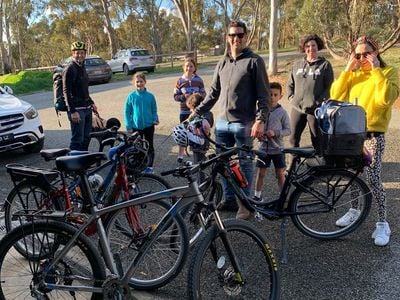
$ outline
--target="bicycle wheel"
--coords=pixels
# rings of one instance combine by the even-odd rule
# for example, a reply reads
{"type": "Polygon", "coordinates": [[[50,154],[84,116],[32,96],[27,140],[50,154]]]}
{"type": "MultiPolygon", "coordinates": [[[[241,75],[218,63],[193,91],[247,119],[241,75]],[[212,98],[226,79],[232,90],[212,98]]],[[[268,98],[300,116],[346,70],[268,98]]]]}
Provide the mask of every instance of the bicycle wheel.
{"type": "Polygon", "coordinates": [[[46,299],[62,299],[66,298],[83,299],[103,299],[102,295],[78,290],[72,291],[56,289],[52,289],[52,285],[75,286],[101,287],[106,276],[104,264],[93,244],[83,235],[78,238],[62,259],[53,266],[49,268],[56,253],[61,251],[77,229],[65,223],[50,221],[36,221],[32,223],[26,223],[15,229],[5,236],[2,241],[0,247],[0,299],[25,299],[29,298],[46,299]],[[36,257],[46,257],[46,259],[26,259],[13,249],[17,243],[26,245],[25,252],[34,252],[36,257]]]}
{"type": "Polygon", "coordinates": [[[235,255],[241,271],[241,274],[236,274],[227,251],[227,247],[222,240],[221,233],[215,224],[209,229],[204,237],[198,244],[193,254],[189,270],[188,279],[188,293],[189,299],[225,299],[229,298],[242,299],[279,299],[280,288],[277,263],[276,262],[271,249],[266,240],[250,222],[232,219],[230,220],[224,220],[225,227],[229,244],[235,255]]]}
{"type": "MultiPolygon", "coordinates": [[[[10,192],[4,205],[4,214],[6,231],[8,232],[20,225],[27,222],[31,222],[30,218],[21,216],[19,217],[14,216],[15,212],[22,211],[26,213],[35,211],[36,210],[61,210],[63,206],[62,202],[62,198],[50,196],[56,190],[48,185],[43,184],[36,181],[25,180],[18,183],[10,192]]],[[[15,249],[22,255],[26,255],[23,246],[16,244],[15,249]]]]}
{"type": "Polygon", "coordinates": [[[152,193],[164,190],[171,188],[170,184],[163,178],[157,175],[153,174],[141,174],[141,176],[136,178],[132,177],[128,177],[128,180],[131,185],[134,189],[135,192],[140,193],[145,193],[147,192],[152,193]]]}
{"type": "Polygon", "coordinates": [[[345,236],[358,228],[367,217],[371,206],[372,194],[367,184],[361,178],[355,176],[352,172],[345,170],[320,170],[300,184],[301,186],[294,190],[291,196],[289,204],[291,211],[296,214],[291,216],[294,225],[303,233],[308,236],[319,239],[335,239],[345,236]],[[336,221],[348,212],[350,208],[358,209],[360,213],[357,219],[345,227],[340,227],[336,225],[336,221]]]}
{"type": "Polygon", "coordinates": [[[119,268],[125,273],[129,265],[140,254],[145,251],[143,258],[139,263],[129,283],[132,288],[143,290],[149,290],[158,288],[168,283],[178,275],[182,268],[188,253],[188,238],[185,224],[179,215],[167,222],[166,228],[157,236],[152,235],[153,231],[157,228],[157,224],[170,208],[169,204],[163,201],[153,201],[148,203],[119,210],[110,216],[106,223],[106,230],[112,252],[114,256],[119,258],[119,268]],[[148,242],[154,242],[147,250],[142,247],[148,242]],[[134,222],[130,221],[129,214],[133,213],[136,216],[134,222]],[[155,241],[150,241],[153,237],[155,241]]]}
{"type": "Polygon", "coordinates": [[[18,183],[10,192],[4,205],[5,215],[5,224],[7,232],[20,225],[20,223],[26,221],[26,220],[12,217],[18,211],[26,211],[24,212],[46,209],[44,210],[62,209],[62,200],[58,197],[52,198],[50,195],[55,189],[48,185],[43,184],[36,181],[25,180],[18,183]]]}

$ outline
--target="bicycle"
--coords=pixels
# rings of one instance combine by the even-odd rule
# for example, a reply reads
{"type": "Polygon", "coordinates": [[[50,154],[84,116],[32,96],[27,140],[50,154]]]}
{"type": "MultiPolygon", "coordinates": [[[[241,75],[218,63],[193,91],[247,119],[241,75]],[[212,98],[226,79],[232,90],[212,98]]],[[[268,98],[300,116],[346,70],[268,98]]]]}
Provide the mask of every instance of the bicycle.
{"type": "MultiPolygon", "coordinates": [[[[315,148],[305,147],[303,148],[282,148],[283,153],[292,155],[292,159],[288,169],[283,187],[277,199],[270,199],[258,201],[246,195],[244,191],[234,176],[226,177],[228,183],[231,187],[239,201],[260,219],[265,218],[273,220],[282,219],[281,233],[282,245],[282,262],[287,263],[287,247],[285,229],[289,216],[296,228],[305,235],[318,239],[324,240],[337,239],[347,235],[354,231],[362,224],[369,214],[372,198],[372,194],[369,187],[359,176],[364,167],[362,157],[349,158],[341,162],[329,161],[325,164],[313,164],[309,161],[316,158],[315,148]],[[355,206],[361,211],[359,217],[346,226],[340,227],[336,225],[336,221],[355,206]]],[[[232,155],[247,153],[247,156],[264,156],[265,153],[245,147],[235,147],[230,149],[232,155]]],[[[210,141],[223,151],[228,151],[226,147],[210,139],[210,141]]]]}
{"type": "Polygon", "coordinates": [[[271,299],[277,299],[279,294],[279,283],[278,268],[271,249],[266,240],[251,224],[245,221],[222,221],[215,206],[206,204],[198,184],[196,174],[203,167],[211,164],[218,160],[218,156],[198,165],[182,167],[164,173],[164,175],[173,174],[187,179],[188,185],[144,195],[102,208],[97,207],[88,182],[86,167],[99,159],[98,154],[86,154],[79,157],[58,158],[56,162],[58,169],[67,172],[74,171],[81,177],[83,190],[88,192],[87,200],[90,205],[90,214],[86,222],[77,228],[65,223],[53,220],[57,218],[65,219],[75,213],[45,212],[22,212],[16,215],[31,218],[31,222],[17,227],[5,236],[0,246],[0,297],[15,292],[15,282],[11,279],[20,276],[20,282],[26,281],[29,288],[25,286],[21,288],[19,296],[30,295],[44,298],[53,292],[68,295],[73,291],[74,298],[78,292],[86,292],[85,298],[100,299],[103,292],[108,299],[129,299],[129,286],[136,275],[153,277],[145,283],[160,287],[174,278],[180,271],[187,256],[189,244],[186,228],[180,214],[181,210],[193,203],[198,203],[210,208],[213,218],[208,218],[205,227],[212,231],[206,231],[205,237],[217,235],[225,242],[220,246],[226,249],[226,261],[233,264],[220,264],[226,271],[227,284],[241,287],[245,291],[247,286],[254,288],[259,282],[250,283],[250,272],[248,277],[242,271],[252,271],[251,276],[260,274],[266,283],[264,294],[271,299]],[[127,208],[133,205],[137,207],[170,198],[178,199],[156,225],[151,224],[141,236],[135,235],[133,228],[125,224],[125,213],[127,208]],[[248,270],[242,266],[242,255],[249,255],[232,246],[237,246],[237,241],[231,240],[227,233],[241,233],[253,241],[256,248],[251,252],[251,258],[260,258],[256,265],[248,265],[255,269],[248,270]],[[83,233],[92,221],[96,222],[104,263],[100,259],[100,254],[83,233]],[[38,257],[45,258],[40,261],[36,259],[19,260],[12,248],[18,243],[23,244],[38,257]],[[153,261],[161,261],[167,266],[161,270],[149,266],[145,269],[140,269],[143,260],[159,249],[163,250],[156,254],[166,254],[162,257],[153,255],[153,261]],[[67,257],[73,259],[75,255],[68,256],[74,246],[79,250],[80,255],[75,262],[65,262],[67,257]],[[102,217],[105,213],[109,215],[109,220],[103,223],[102,217]],[[20,264],[17,269],[12,265],[16,258],[20,264]],[[125,252],[132,255],[121,259],[125,252]],[[104,262],[108,269],[108,276],[105,270],[104,262]],[[44,219],[38,222],[35,218],[44,219]],[[82,265],[85,257],[86,264],[82,265]]]}
{"type": "MultiPolygon", "coordinates": [[[[77,225],[84,223],[84,213],[88,211],[84,204],[84,197],[80,187],[81,181],[75,174],[69,175],[59,171],[28,167],[16,164],[7,165],[7,171],[10,175],[15,186],[8,196],[5,205],[5,224],[8,232],[24,220],[15,216],[15,212],[22,210],[61,210],[81,212],[82,216],[71,218],[67,220],[77,225]],[[71,182],[67,185],[65,180],[68,176],[72,178],[71,182]]],[[[121,143],[110,150],[108,161],[90,170],[89,179],[100,170],[108,168],[108,172],[103,183],[97,186],[95,197],[97,205],[107,205],[128,199],[131,195],[139,195],[170,188],[169,184],[162,178],[153,174],[140,174],[141,170],[145,164],[145,159],[146,154],[142,147],[146,145],[142,139],[136,135],[129,136],[121,132],[121,143]],[[126,174],[129,169],[129,175],[126,174]]],[[[141,231],[140,224],[137,214],[137,208],[129,212],[129,221],[136,226],[137,231],[141,231]]],[[[170,207],[161,203],[156,210],[154,206],[152,214],[163,213],[170,207]]],[[[94,224],[84,232],[90,237],[96,232],[94,224]]],[[[24,253],[22,248],[17,246],[17,252],[24,253]]],[[[61,151],[52,151],[55,156],[61,151]]],[[[142,216],[145,208],[140,208],[142,216]]]]}

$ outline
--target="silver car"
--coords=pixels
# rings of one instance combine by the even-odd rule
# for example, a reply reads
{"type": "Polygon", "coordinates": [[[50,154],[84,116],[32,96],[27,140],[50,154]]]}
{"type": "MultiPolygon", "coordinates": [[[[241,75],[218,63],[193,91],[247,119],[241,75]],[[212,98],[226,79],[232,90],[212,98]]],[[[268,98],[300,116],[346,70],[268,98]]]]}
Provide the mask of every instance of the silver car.
{"type": "MultiPolygon", "coordinates": [[[[107,83],[111,80],[112,76],[112,72],[110,67],[105,60],[100,57],[96,55],[87,55],[85,59],[84,64],[86,70],[89,78],[89,83],[95,83],[102,82],[107,83]]],[[[72,57],[68,57],[62,64],[57,67],[62,69],[70,63],[71,63],[72,57]]]]}
{"type": "Polygon", "coordinates": [[[113,73],[119,72],[123,72],[127,75],[131,74],[137,71],[143,71],[154,72],[156,65],[153,56],[150,55],[148,50],[139,48],[132,48],[128,49],[124,49],[120,50],[107,62],[110,66],[113,73]]]}
{"type": "Polygon", "coordinates": [[[44,132],[37,110],[32,105],[25,101],[19,99],[12,95],[12,89],[7,86],[3,87],[0,87],[0,152],[8,151],[21,148],[26,152],[31,152],[35,153],[40,151],[43,147],[44,143],[44,132]]]}

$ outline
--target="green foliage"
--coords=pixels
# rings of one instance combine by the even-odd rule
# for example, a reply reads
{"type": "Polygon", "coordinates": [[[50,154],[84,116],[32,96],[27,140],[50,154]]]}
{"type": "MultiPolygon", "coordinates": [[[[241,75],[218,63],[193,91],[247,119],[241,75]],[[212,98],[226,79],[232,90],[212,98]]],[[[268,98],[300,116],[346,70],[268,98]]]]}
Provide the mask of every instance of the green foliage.
{"type": "Polygon", "coordinates": [[[12,88],[15,95],[23,94],[28,93],[35,92],[43,90],[51,90],[53,85],[52,76],[52,72],[48,71],[22,71],[16,74],[9,74],[0,76],[0,85],[7,85],[12,88]]]}

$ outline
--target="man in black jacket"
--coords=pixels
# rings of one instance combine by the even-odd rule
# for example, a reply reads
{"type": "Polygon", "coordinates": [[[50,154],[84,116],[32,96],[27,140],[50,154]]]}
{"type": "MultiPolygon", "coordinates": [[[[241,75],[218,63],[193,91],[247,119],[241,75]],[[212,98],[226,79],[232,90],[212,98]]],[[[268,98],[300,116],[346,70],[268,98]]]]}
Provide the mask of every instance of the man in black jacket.
{"type": "MultiPolygon", "coordinates": [[[[217,64],[210,89],[204,101],[196,108],[196,113],[201,115],[210,110],[218,100],[220,107],[220,114],[217,118],[215,133],[216,141],[227,146],[244,145],[252,146],[253,138],[262,136],[264,132],[264,126],[270,103],[270,90],[264,60],[259,56],[246,47],[247,35],[247,27],[243,22],[233,21],[228,26],[227,40],[231,49],[217,64]]],[[[246,192],[249,196],[253,177],[253,166],[251,160],[242,158],[239,162],[248,182],[246,192]]],[[[231,189],[225,183],[225,201],[221,209],[230,210],[237,209],[235,197],[231,189]]],[[[250,218],[250,212],[239,203],[239,208],[236,217],[242,219],[250,218]]]]}
{"type": "Polygon", "coordinates": [[[77,41],[71,44],[72,58],[72,62],[64,69],[62,78],[63,84],[63,94],[68,107],[68,116],[71,126],[71,135],[70,150],[76,150],[87,151],[90,141],[90,133],[92,129],[92,110],[97,113],[97,108],[93,101],[90,97],[88,88],[89,82],[88,76],[84,66],[84,62],[86,55],[86,48],[85,43],[77,41]]]}

